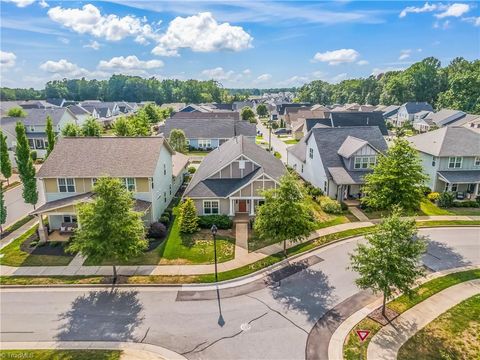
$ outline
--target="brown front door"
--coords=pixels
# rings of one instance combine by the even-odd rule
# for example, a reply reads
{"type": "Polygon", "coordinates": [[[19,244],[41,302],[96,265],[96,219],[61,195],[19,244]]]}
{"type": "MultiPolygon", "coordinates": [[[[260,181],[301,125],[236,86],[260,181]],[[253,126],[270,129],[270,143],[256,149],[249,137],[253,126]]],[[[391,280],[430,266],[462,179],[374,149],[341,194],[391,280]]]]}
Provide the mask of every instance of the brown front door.
{"type": "Polygon", "coordinates": [[[247,207],[246,200],[239,200],[239,212],[243,213],[247,212],[247,207]]]}

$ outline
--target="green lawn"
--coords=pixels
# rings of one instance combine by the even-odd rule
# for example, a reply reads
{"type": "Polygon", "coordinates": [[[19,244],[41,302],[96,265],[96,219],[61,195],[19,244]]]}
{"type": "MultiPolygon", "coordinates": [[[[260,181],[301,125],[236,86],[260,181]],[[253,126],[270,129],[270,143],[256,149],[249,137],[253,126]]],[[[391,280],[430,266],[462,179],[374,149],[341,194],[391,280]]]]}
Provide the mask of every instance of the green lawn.
{"type": "Polygon", "coordinates": [[[209,154],[209,152],[207,151],[190,151],[185,155],[192,156],[205,156],[209,154]]]}
{"type": "Polygon", "coordinates": [[[296,144],[301,140],[295,139],[290,139],[288,140],[284,140],[282,141],[286,144],[296,144]]]}
{"type": "Polygon", "coordinates": [[[480,216],[480,208],[465,208],[456,207],[452,208],[448,208],[448,210],[449,212],[454,214],[455,215],[477,216],[480,216]]]}
{"type": "Polygon", "coordinates": [[[2,350],[0,353],[0,359],[24,359],[47,360],[119,360],[121,355],[122,351],[118,350],[2,350]]]}
{"type": "Polygon", "coordinates": [[[436,205],[430,201],[426,199],[424,199],[421,204],[421,212],[425,215],[431,216],[440,215],[451,215],[452,213],[446,209],[440,208],[436,205]]]}
{"type": "MultiPolygon", "coordinates": [[[[73,255],[58,256],[54,255],[42,255],[30,254],[21,250],[20,245],[38,230],[36,226],[20,236],[7,246],[0,250],[0,254],[4,255],[0,259],[0,265],[17,266],[60,266],[67,265],[73,259],[73,255]]],[[[47,244],[43,246],[51,246],[53,245],[47,244]]],[[[56,246],[61,246],[60,244],[56,246]]]]}
{"type": "MultiPolygon", "coordinates": [[[[451,274],[431,280],[423,284],[416,289],[416,294],[410,298],[405,295],[400,296],[387,304],[388,307],[400,313],[404,312],[429,297],[449,287],[470,280],[480,278],[480,269],[475,269],[451,274]]],[[[366,359],[366,353],[369,342],[376,332],[380,331],[381,325],[367,317],[361,321],[352,329],[347,338],[344,345],[344,358],[347,360],[357,360],[366,359]],[[372,331],[366,341],[361,342],[355,332],[360,329],[372,331]]]]}
{"type": "Polygon", "coordinates": [[[31,215],[27,215],[6,228],[3,229],[2,237],[4,237],[8,235],[10,233],[18,229],[25,224],[30,221],[34,217],[31,215]]]}
{"type": "Polygon", "coordinates": [[[476,295],[462,302],[444,313],[418,332],[405,343],[400,349],[397,358],[400,360],[415,360],[419,359],[426,360],[449,359],[480,359],[480,295],[476,295]]]}

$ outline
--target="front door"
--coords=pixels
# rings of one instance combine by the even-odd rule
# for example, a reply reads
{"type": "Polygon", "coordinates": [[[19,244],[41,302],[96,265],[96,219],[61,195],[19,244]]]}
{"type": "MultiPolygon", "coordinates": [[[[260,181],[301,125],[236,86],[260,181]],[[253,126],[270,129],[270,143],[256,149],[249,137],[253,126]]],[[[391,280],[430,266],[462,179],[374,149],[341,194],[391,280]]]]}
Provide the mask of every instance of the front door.
{"type": "Polygon", "coordinates": [[[247,207],[246,200],[239,200],[239,212],[242,213],[246,213],[247,211],[247,207]]]}

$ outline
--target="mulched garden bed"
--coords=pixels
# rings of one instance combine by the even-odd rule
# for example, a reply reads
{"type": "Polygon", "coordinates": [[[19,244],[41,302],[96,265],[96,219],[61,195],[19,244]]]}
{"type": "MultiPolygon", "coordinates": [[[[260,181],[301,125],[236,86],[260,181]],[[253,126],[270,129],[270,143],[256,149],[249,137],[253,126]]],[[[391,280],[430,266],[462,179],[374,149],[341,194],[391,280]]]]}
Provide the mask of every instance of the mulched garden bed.
{"type": "Polygon", "coordinates": [[[385,313],[385,317],[382,313],[382,307],[379,307],[368,315],[368,319],[369,318],[379,323],[384,326],[385,326],[395,319],[400,314],[391,309],[387,307],[386,306],[385,313]]]}
{"type": "Polygon", "coordinates": [[[39,237],[37,231],[23,242],[20,246],[20,250],[29,254],[34,255],[41,255],[64,256],[73,256],[73,255],[65,252],[65,246],[68,243],[53,242],[49,242],[42,244],[37,244],[39,237]]]}
{"type": "Polygon", "coordinates": [[[165,241],[166,237],[159,239],[150,238],[146,239],[148,240],[148,246],[146,250],[144,251],[149,251],[153,250],[159,246],[165,241]]]}

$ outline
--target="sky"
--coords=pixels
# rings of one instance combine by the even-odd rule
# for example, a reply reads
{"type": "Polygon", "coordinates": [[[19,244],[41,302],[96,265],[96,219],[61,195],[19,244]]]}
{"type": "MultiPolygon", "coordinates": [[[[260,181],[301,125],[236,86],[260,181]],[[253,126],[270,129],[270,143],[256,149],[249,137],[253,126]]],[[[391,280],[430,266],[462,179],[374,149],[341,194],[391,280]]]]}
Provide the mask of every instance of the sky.
{"type": "Polygon", "coordinates": [[[480,52],[480,3],[475,1],[458,2],[390,1],[241,1],[141,1],[137,0],[95,1],[1,0],[1,40],[0,44],[1,86],[43,88],[46,81],[65,78],[108,79],[112,74],[119,73],[148,77],[209,80],[216,79],[226,88],[256,87],[261,88],[300,86],[307,82],[318,79],[334,83],[350,78],[363,77],[389,70],[400,70],[428,56],[435,56],[446,66],[454,57],[461,56],[469,60],[478,59],[480,52]]]}

